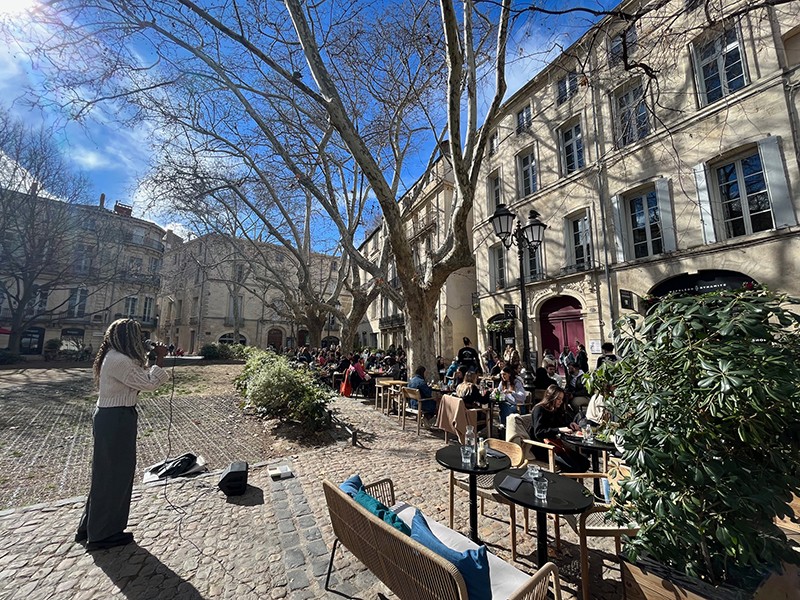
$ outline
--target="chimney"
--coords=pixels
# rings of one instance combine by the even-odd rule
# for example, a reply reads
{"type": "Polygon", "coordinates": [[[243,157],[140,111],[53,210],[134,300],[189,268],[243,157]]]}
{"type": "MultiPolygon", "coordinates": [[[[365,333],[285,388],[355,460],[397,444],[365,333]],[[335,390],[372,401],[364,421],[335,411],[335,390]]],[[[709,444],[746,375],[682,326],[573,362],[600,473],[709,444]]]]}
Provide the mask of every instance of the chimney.
{"type": "Polygon", "coordinates": [[[130,217],[132,214],[132,206],[123,204],[117,201],[114,207],[114,212],[122,216],[130,217]]]}
{"type": "Polygon", "coordinates": [[[36,196],[38,191],[38,186],[39,188],[38,182],[34,181],[31,185],[29,192],[29,195],[34,196],[36,196]]]}
{"type": "Polygon", "coordinates": [[[99,201],[99,205],[102,210],[105,206],[105,194],[103,193],[101,193],[99,201]]]}

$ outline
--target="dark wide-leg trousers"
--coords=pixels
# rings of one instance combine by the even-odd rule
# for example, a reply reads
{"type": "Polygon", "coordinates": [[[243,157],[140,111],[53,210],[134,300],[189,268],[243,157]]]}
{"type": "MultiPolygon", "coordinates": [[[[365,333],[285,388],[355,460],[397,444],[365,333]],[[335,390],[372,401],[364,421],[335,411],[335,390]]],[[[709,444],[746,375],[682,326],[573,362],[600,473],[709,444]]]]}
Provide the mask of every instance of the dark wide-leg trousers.
{"type": "Polygon", "coordinates": [[[136,442],[138,415],[135,407],[115,407],[113,408],[96,408],[93,419],[93,430],[94,442],[91,485],[89,496],[78,529],[79,533],[84,532],[88,533],[88,542],[95,542],[124,531],[128,521],[136,463],[136,442]]]}

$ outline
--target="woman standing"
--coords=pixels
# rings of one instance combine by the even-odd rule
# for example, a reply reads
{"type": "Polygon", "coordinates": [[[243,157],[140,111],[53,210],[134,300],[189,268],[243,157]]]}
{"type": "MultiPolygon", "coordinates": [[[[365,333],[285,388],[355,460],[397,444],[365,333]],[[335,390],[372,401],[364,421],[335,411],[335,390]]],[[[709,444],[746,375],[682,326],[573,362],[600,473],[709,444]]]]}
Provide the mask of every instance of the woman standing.
{"type": "Polygon", "coordinates": [[[76,542],[85,542],[88,551],[128,544],[133,541],[133,534],[124,531],[128,520],[136,462],[137,413],[136,406],[139,391],[153,391],[170,378],[169,373],[162,368],[168,348],[162,344],[154,346],[155,364],[146,369],[147,353],[139,323],[131,319],[120,319],[110,325],[100,346],[93,368],[95,380],[99,388],[99,395],[93,418],[93,434],[94,440],[91,487],[84,511],[75,538],[76,542]]]}

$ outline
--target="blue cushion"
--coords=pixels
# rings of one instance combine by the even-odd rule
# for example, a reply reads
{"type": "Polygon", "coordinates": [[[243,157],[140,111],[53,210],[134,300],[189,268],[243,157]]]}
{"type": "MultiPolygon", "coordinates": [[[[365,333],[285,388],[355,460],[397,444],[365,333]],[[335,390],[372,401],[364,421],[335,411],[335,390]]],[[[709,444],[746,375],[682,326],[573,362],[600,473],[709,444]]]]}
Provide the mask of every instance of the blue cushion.
{"type": "Polygon", "coordinates": [[[342,483],[339,487],[343,491],[350,496],[353,497],[360,491],[363,489],[363,483],[359,475],[355,474],[342,483]]]}
{"type": "Polygon", "coordinates": [[[411,535],[411,531],[408,527],[396,514],[377,499],[367,493],[362,489],[354,496],[354,500],[379,518],[399,531],[407,535],[411,535]]]}
{"type": "Polygon", "coordinates": [[[487,550],[485,545],[481,545],[476,549],[459,552],[448,547],[432,533],[422,513],[417,509],[412,521],[411,537],[455,565],[465,581],[468,597],[474,600],[490,598],[492,597],[487,550]]]}

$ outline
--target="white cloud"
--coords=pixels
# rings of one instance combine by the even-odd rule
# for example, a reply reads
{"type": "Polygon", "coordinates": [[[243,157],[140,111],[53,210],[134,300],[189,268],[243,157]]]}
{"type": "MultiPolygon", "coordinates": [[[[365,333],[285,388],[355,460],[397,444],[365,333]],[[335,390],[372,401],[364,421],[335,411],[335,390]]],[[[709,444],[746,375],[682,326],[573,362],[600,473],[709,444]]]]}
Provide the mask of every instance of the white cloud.
{"type": "Polygon", "coordinates": [[[107,155],[97,151],[81,147],[78,147],[70,152],[69,157],[79,166],[84,169],[92,170],[113,168],[114,165],[107,155]]]}

